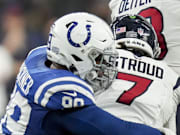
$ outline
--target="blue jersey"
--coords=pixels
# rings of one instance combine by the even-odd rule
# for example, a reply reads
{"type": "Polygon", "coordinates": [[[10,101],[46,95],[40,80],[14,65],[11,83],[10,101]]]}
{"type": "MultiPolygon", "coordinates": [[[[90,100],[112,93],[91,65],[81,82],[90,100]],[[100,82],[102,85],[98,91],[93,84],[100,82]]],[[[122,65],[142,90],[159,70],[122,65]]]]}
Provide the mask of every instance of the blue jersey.
{"type": "Polygon", "coordinates": [[[51,69],[44,64],[47,60],[46,55],[46,46],[40,47],[30,52],[28,56],[22,65],[16,79],[16,83],[12,94],[11,99],[7,107],[5,116],[3,118],[0,123],[0,133],[7,134],[11,134],[22,135],[31,134],[31,135],[35,134],[39,135],[44,134],[41,129],[41,125],[43,120],[45,116],[49,111],[56,110],[63,110],[67,108],[73,108],[92,105],[94,104],[94,100],[93,91],[91,87],[83,80],[77,76],[67,70],[51,69]]]}

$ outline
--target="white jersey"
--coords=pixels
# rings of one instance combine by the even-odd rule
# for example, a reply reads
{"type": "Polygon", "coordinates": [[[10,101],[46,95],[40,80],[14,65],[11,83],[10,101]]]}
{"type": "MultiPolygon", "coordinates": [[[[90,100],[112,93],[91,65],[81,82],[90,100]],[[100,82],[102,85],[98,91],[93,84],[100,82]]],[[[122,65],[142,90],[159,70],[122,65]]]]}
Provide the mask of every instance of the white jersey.
{"type": "Polygon", "coordinates": [[[119,55],[117,62],[118,71],[117,78],[113,82],[111,86],[105,91],[99,91],[99,93],[96,93],[96,97],[97,105],[112,114],[124,120],[145,124],[156,128],[161,129],[166,123],[172,115],[176,110],[176,105],[173,99],[173,91],[180,85],[178,75],[162,61],[155,60],[151,58],[145,57],[138,57],[129,51],[118,49],[119,55]]]}
{"type": "Polygon", "coordinates": [[[148,19],[149,23],[150,21],[154,27],[157,34],[160,45],[162,52],[160,56],[160,58],[164,58],[165,56],[165,60],[168,64],[170,66],[180,75],[180,54],[179,56],[180,50],[180,0],[111,0],[109,4],[109,6],[112,12],[111,17],[114,18],[117,16],[120,16],[126,14],[138,14],[148,19]]]}

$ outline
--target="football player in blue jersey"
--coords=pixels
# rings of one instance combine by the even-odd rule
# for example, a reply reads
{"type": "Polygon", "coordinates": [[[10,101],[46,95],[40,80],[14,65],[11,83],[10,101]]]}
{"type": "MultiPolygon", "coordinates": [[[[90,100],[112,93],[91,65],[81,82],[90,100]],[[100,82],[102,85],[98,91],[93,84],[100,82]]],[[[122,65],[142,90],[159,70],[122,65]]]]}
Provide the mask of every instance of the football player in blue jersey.
{"type": "Polygon", "coordinates": [[[100,89],[105,89],[109,86],[116,75],[115,60],[116,62],[116,54],[113,48],[114,44],[112,33],[108,25],[98,17],[91,14],[79,12],[80,13],[72,13],[64,16],[59,19],[52,25],[49,36],[48,46],[38,47],[30,52],[22,65],[16,79],[16,83],[4,116],[0,122],[0,134],[7,135],[112,135],[162,135],[159,131],[153,128],[144,125],[122,121],[99,108],[95,105],[94,92],[100,89]]]}

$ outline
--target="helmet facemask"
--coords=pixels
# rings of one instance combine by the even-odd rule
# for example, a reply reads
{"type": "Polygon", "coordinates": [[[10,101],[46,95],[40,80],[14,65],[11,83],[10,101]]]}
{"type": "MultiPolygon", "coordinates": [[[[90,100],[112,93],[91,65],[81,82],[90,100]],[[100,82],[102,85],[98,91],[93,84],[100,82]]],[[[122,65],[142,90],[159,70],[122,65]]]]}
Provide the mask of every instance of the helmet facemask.
{"type": "Polygon", "coordinates": [[[116,66],[116,60],[117,54],[116,52],[108,51],[110,50],[106,51],[106,50],[102,52],[101,50],[93,49],[89,52],[89,54],[88,55],[91,60],[93,64],[93,68],[86,74],[85,79],[86,80],[91,84],[95,92],[96,91],[100,89],[102,90],[108,88],[112,82],[115,77],[117,73],[116,66]]]}

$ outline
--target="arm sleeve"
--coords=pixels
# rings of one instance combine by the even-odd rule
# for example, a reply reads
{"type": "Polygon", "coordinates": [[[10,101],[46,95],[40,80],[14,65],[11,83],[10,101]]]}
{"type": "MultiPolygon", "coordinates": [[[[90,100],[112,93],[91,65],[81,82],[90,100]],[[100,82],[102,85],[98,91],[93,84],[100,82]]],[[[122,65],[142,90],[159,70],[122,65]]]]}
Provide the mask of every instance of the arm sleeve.
{"type": "Polygon", "coordinates": [[[113,116],[99,108],[94,105],[77,109],[72,109],[61,111],[55,111],[48,113],[43,122],[42,127],[45,131],[46,131],[47,135],[52,135],[50,134],[57,135],[65,134],[72,135],[162,135],[159,130],[140,124],[128,122],[119,119],[113,116]]]}

